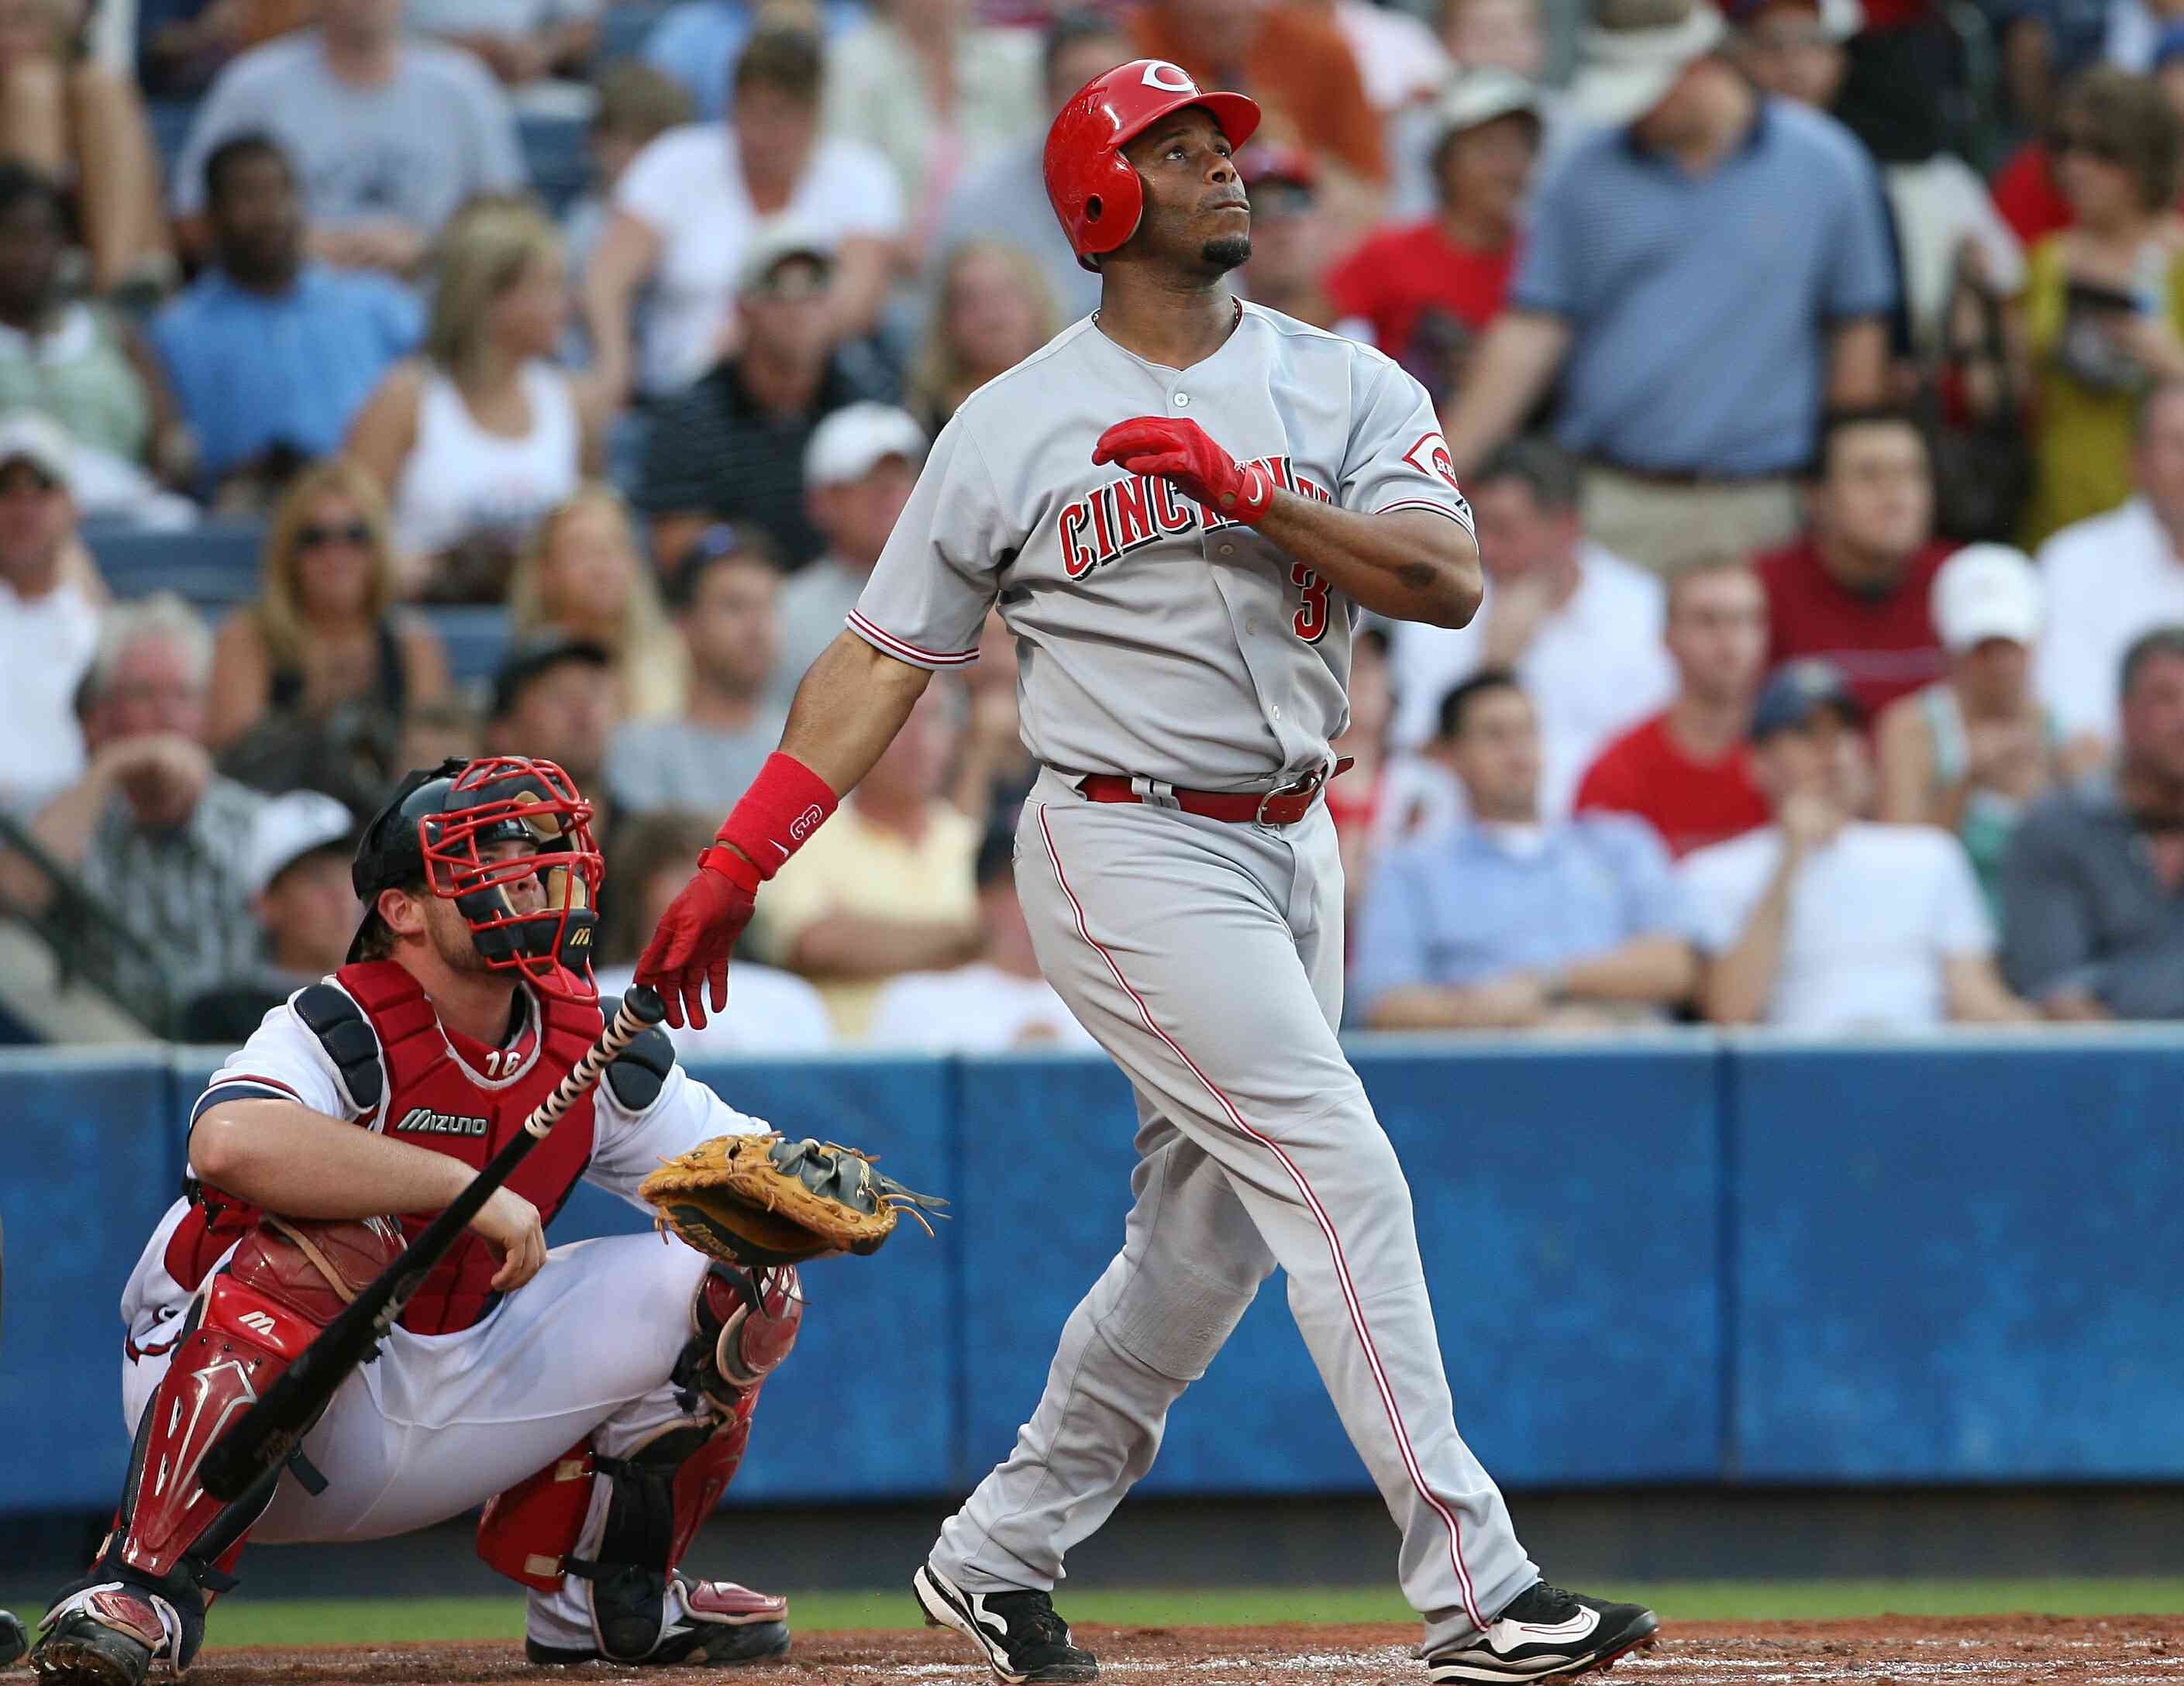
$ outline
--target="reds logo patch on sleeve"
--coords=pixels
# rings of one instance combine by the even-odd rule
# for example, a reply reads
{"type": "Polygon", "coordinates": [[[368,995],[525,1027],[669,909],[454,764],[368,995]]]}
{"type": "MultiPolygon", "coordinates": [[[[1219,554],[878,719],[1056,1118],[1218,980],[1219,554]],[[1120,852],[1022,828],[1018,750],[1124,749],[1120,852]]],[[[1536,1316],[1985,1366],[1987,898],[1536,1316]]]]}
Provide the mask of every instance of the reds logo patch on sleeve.
{"type": "Polygon", "coordinates": [[[1404,460],[1421,472],[1437,476],[1452,489],[1460,490],[1449,450],[1443,437],[1439,432],[1429,432],[1422,436],[1405,454],[1404,460]]]}

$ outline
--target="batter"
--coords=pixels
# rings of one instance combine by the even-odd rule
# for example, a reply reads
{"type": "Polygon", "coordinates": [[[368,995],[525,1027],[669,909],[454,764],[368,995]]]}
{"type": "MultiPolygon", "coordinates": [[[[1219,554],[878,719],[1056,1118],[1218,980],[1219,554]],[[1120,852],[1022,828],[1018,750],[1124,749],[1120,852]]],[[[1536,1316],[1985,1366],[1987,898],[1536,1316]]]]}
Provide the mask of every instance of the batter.
{"type": "Polygon", "coordinates": [[[1169,1407],[1206,1366],[1276,1265],[1318,1372],[1401,1533],[1398,1578],[1425,1624],[1421,1653],[1433,1681],[1568,1678],[1652,1639],[1653,1615],[1548,1588],[1518,1540],[1499,1490],[1457,1434],[1401,1168],[1337,1041],[1344,954],[1342,874],[1326,804],[1358,612],[1461,626],[1484,591],[1472,525],[1426,392],[1385,356],[1234,298],[1223,278],[1249,256],[1249,207],[1229,155],[1258,125],[1257,107],[1239,94],[1202,92],[1177,65],[1141,59],[1098,77],[1063,107],[1045,146],[1048,191],[1082,261],[1102,275],[1102,308],[970,398],[944,431],[846,628],[804,678],[783,740],[662,922],[638,975],[669,992],[671,1017],[722,1010],[727,955],[762,885],[871,767],[934,671],[969,664],[994,604],[1018,643],[1023,741],[1044,766],[1017,829],[1017,884],[1044,973],[1135,1088],[1139,1160],[1124,1246],[1067,1321],[1041,1399],[1012,1452],[946,1525],[913,1586],[928,1617],[966,1634],[1003,1682],[1092,1680],[1098,1670],[1050,1604],[1070,1547],[1093,1533],[1154,1461],[1169,1407]]]}

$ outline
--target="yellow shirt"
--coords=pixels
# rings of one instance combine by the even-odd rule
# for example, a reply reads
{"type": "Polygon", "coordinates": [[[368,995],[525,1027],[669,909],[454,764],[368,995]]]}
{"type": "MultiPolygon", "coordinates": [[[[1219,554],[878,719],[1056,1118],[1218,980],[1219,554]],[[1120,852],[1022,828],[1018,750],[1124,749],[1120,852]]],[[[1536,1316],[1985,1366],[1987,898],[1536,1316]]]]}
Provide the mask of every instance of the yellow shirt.
{"type": "MultiPolygon", "coordinates": [[[[979,833],[972,821],[951,805],[937,800],[928,804],[927,826],[916,842],[863,821],[852,798],[786,864],[758,898],[759,943],[765,954],[783,964],[799,935],[822,917],[840,914],[903,921],[971,923],[977,915],[975,862],[979,833]]],[[[862,1039],[885,979],[851,982],[816,980],[840,1038],[846,1042],[862,1039]]]]}
{"type": "MultiPolygon", "coordinates": [[[[2100,390],[2075,377],[2056,360],[2067,314],[2065,236],[2058,234],[2039,242],[2029,256],[2022,303],[2035,368],[2036,409],[2031,437],[2035,472],[2033,492],[2022,518],[2021,541],[2029,550],[2063,526],[2113,509],[2131,494],[2131,424],[2140,394],[2133,390],[2100,390]]],[[[2184,254],[2168,265],[2164,304],[2171,325],[2184,337],[2184,254]]]]}

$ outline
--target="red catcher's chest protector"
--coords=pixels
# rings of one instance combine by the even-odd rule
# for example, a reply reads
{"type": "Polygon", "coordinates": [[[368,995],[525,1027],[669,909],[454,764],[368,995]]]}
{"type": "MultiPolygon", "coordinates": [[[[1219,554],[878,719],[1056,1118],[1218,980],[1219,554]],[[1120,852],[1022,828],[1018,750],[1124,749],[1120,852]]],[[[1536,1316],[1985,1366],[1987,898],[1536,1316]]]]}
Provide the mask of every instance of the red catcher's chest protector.
{"type": "MultiPolygon", "coordinates": [[[[449,1155],[479,1169],[521,1128],[526,1117],[582,1058],[604,1029],[599,1007],[526,990],[540,1018],[539,1033],[527,1050],[517,1051],[510,1074],[490,1078],[460,1059],[418,982],[398,965],[377,960],[346,965],[334,978],[362,1008],[376,1034],[387,1079],[382,1132],[389,1138],[449,1155]]],[[[421,1284],[400,1319],[403,1327],[430,1336],[468,1327],[485,1314],[494,1297],[488,1285],[500,1263],[491,1248],[475,1233],[465,1235],[421,1284]]],[[[593,1096],[578,1101],[523,1160],[506,1185],[537,1206],[543,1223],[550,1223],[589,1162],[596,1129],[593,1096]]],[[[414,1239],[434,1215],[419,1214],[400,1218],[406,1238],[414,1239]]],[[[501,1050],[479,1050],[489,1059],[501,1050]]]]}

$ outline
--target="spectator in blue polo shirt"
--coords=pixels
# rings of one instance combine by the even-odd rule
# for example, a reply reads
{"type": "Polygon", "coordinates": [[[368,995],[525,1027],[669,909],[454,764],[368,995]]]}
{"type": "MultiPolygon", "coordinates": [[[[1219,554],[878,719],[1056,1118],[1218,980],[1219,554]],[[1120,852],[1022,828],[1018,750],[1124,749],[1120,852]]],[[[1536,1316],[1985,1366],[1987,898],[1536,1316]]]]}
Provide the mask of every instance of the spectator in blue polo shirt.
{"type": "Polygon", "coordinates": [[[1384,855],[1367,891],[1347,986],[1362,1024],[1383,1029],[1526,1029],[1655,1019],[1691,992],[1696,975],[1676,883],[1664,846],[1646,821],[1625,814],[1594,813],[1543,823],[1540,814],[1540,740],[1533,704],[1507,671],[1488,670],[1454,687],[1444,700],[1435,754],[1451,765],[1467,795],[1468,820],[1384,855]]]}
{"type": "Polygon", "coordinates": [[[1488,332],[1447,417],[1447,442],[1460,474],[1514,430],[1558,379],[1557,438],[1586,461],[1585,529],[1608,549],[1661,572],[1671,571],[1698,529],[1715,545],[1754,550],[1787,542],[1800,524],[1797,473],[1809,460],[1823,408],[1870,406],[1883,398],[1886,326],[1898,290],[1877,171],[1853,136],[1825,114],[1761,94],[1722,54],[1724,24],[1706,0],[1598,0],[1571,103],[1600,128],[1570,147],[1538,188],[1507,310],[1488,332]]]}
{"type": "Polygon", "coordinates": [[[414,348],[422,331],[420,303],[404,286],[376,272],[333,270],[305,260],[305,220],[298,181],[287,156],[265,134],[250,134],[226,142],[210,154],[205,166],[205,197],[216,262],[153,323],[152,339],[200,447],[204,492],[231,506],[260,507],[297,465],[337,449],[354,415],[390,365],[414,348]]]}

